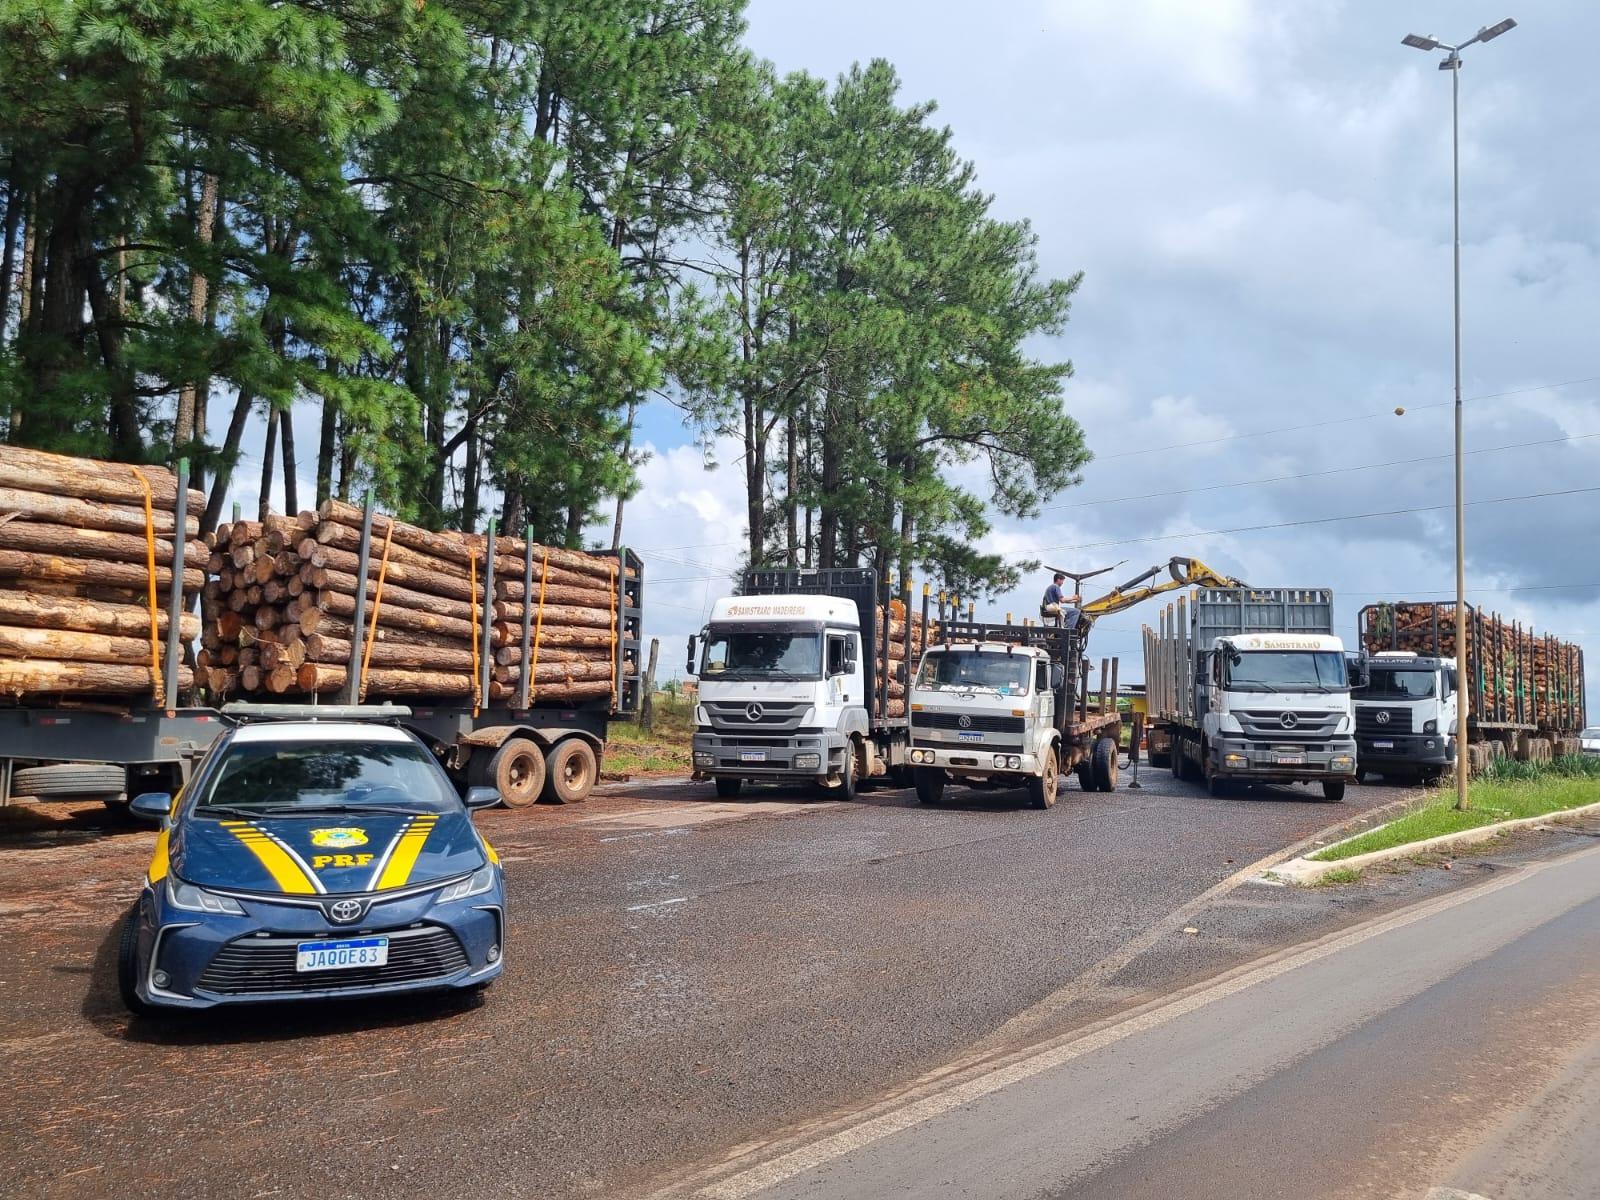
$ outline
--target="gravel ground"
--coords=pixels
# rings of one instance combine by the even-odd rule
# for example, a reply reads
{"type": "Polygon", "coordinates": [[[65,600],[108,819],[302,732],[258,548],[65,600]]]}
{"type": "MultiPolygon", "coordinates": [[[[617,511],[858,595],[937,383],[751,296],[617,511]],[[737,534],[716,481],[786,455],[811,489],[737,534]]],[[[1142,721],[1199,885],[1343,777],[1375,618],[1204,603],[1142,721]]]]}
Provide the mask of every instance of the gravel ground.
{"type": "Polygon", "coordinates": [[[103,814],[46,809],[0,813],[0,992],[6,1004],[4,1149],[12,1194],[218,1196],[600,1196],[648,1183],[665,1169],[878,1093],[962,1053],[1041,1005],[1066,1022],[1304,934],[1359,903],[1252,885],[1230,892],[1215,926],[1190,935],[1162,924],[1252,862],[1404,794],[1392,788],[1352,788],[1341,805],[1289,787],[1224,801],[1150,771],[1143,789],[1104,795],[1067,791],[1053,812],[1027,810],[1017,797],[954,792],[944,809],[923,809],[903,790],[874,790],[848,806],[793,793],[753,790],[747,802],[716,803],[708,785],[654,782],[610,787],[584,805],[479,816],[507,864],[511,911],[507,974],[478,1002],[417,998],[380,1005],[261,1008],[172,1021],[131,1021],[118,1005],[113,978],[115,923],[136,893],[154,833],[119,830],[103,814]],[[1065,1007],[1047,1003],[1143,935],[1147,950],[1065,1007]]]}

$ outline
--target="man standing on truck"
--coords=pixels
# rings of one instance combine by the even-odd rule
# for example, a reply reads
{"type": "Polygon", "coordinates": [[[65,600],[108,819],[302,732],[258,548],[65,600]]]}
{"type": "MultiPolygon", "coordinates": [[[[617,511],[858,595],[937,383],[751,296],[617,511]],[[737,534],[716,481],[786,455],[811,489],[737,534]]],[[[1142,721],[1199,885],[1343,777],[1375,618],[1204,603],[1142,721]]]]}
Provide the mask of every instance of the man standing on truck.
{"type": "Polygon", "coordinates": [[[1047,623],[1070,629],[1075,626],[1080,615],[1075,607],[1081,598],[1076,594],[1069,596],[1065,595],[1062,585],[1067,577],[1063,572],[1056,572],[1050,585],[1046,589],[1040,606],[1040,615],[1047,623]]]}

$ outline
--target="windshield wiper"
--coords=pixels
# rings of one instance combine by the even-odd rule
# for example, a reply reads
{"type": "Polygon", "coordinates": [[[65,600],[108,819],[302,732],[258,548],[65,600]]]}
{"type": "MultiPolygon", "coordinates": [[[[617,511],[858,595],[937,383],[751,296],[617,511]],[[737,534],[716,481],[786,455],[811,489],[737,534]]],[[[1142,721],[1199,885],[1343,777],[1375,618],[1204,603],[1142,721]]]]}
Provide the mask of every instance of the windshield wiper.
{"type": "Polygon", "coordinates": [[[263,814],[264,810],[259,808],[245,808],[221,804],[208,804],[198,805],[195,811],[195,815],[208,817],[226,817],[239,818],[248,820],[263,814]]]}

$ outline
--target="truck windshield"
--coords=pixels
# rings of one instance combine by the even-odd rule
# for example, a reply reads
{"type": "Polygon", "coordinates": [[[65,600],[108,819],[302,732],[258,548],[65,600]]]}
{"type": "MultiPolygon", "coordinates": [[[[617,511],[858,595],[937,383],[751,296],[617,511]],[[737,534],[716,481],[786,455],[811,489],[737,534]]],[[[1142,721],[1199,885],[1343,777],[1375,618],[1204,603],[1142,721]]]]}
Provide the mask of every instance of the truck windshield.
{"type": "Polygon", "coordinates": [[[1343,655],[1336,651],[1245,651],[1228,661],[1224,684],[1229,690],[1252,691],[1331,691],[1348,689],[1348,677],[1343,655]]]}
{"type": "Polygon", "coordinates": [[[976,651],[940,651],[926,654],[915,681],[918,688],[959,691],[990,690],[1005,694],[1021,695],[1027,691],[1029,671],[1033,660],[1028,656],[976,651]]]}
{"type": "Polygon", "coordinates": [[[1370,685],[1356,692],[1358,699],[1366,700],[1405,701],[1429,699],[1435,697],[1435,671],[1422,669],[1373,668],[1370,674],[1370,685]]]}
{"type": "Polygon", "coordinates": [[[713,628],[707,636],[701,670],[702,679],[745,679],[774,678],[788,680],[821,678],[822,634],[816,629],[770,628],[713,628]]]}

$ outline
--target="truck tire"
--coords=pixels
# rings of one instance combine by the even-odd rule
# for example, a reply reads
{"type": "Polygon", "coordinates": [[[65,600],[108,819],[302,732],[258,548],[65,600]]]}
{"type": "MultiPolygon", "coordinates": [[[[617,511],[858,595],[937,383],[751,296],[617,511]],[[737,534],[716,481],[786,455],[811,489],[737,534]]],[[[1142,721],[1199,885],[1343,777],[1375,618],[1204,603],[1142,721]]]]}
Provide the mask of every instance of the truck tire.
{"type": "Polygon", "coordinates": [[[1074,769],[1078,782],[1080,790],[1086,792],[1096,791],[1096,786],[1091,758],[1085,757],[1078,762],[1074,769]]]}
{"type": "Polygon", "coordinates": [[[544,797],[548,802],[562,804],[582,802],[590,793],[598,776],[598,760],[593,748],[582,737],[570,737],[558,743],[548,758],[548,777],[544,785],[544,797]]]}
{"type": "Polygon", "coordinates": [[[1203,768],[1200,762],[1188,754],[1184,754],[1175,759],[1178,763],[1178,777],[1185,782],[1199,782],[1203,780],[1204,776],[1203,768]]]}
{"type": "Polygon", "coordinates": [[[1152,769],[1170,768],[1172,756],[1170,749],[1166,751],[1146,751],[1146,759],[1152,769]]]}
{"type": "Polygon", "coordinates": [[[1342,780],[1322,780],[1321,787],[1324,799],[1329,802],[1342,802],[1345,796],[1346,782],[1342,780]]]}
{"type": "Polygon", "coordinates": [[[127,772],[125,767],[102,764],[61,764],[16,770],[13,775],[11,790],[14,795],[45,799],[114,799],[126,794],[127,772]]]}
{"type": "Polygon", "coordinates": [[[1216,798],[1228,798],[1235,794],[1235,786],[1233,781],[1213,775],[1208,774],[1205,779],[1209,796],[1216,798]]]}
{"type": "Polygon", "coordinates": [[[1118,775],[1119,747],[1116,738],[1102,737],[1094,743],[1091,753],[1091,766],[1094,790],[1107,793],[1115,791],[1118,775]]]}
{"type": "Polygon", "coordinates": [[[737,798],[741,791],[743,780],[737,777],[718,776],[714,780],[716,793],[719,798],[728,799],[737,798]]]}
{"type": "Polygon", "coordinates": [[[838,794],[838,799],[850,803],[856,799],[859,782],[861,754],[861,747],[853,737],[849,742],[838,794]]]}
{"type": "Polygon", "coordinates": [[[1031,807],[1038,809],[1049,809],[1055,805],[1059,788],[1058,751],[1052,746],[1048,751],[1041,774],[1028,780],[1027,789],[1031,807]]]}
{"type": "Polygon", "coordinates": [[[140,905],[136,902],[125,916],[121,928],[118,947],[117,974],[118,987],[124,1006],[137,1017],[151,1015],[155,1010],[138,996],[136,986],[139,969],[137,953],[140,905]]]}
{"type": "Polygon", "coordinates": [[[524,808],[536,802],[545,788],[548,772],[544,753],[536,743],[527,738],[509,738],[486,759],[475,753],[468,763],[469,785],[494,787],[498,791],[505,806],[511,808],[524,808]]]}
{"type": "Polygon", "coordinates": [[[942,769],[934,767],[917,767],[914,772],[914,782],[917,796],[920,803],[930,806],[938,806],[942,801],[947,778],[946,772],[942,769]]]}

